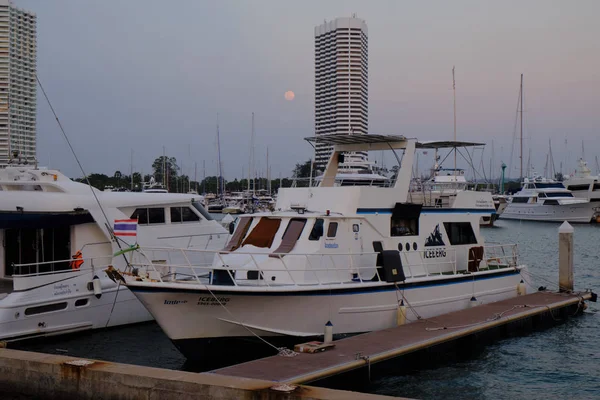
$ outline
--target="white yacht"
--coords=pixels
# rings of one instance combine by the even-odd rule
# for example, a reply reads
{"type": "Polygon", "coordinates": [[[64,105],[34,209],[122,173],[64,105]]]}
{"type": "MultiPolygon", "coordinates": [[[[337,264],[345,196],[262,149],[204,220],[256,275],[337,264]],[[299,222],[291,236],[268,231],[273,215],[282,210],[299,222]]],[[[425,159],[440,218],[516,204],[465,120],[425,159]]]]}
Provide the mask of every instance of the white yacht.
{"type": "Polygon", "coordinates": [[[306,139],[332,146],[333,150],[319,187],[280,188],[274,212],[240,215],[231,239],[222,251],[209,253],[214,255],[212,262],[205,265],[187,264],[194,280],[160,279],[171,268],[182,270],[187,258],[204,251],[169,249],[162,255],[151,248],[141,248],[132,252],[131,268],[117,276],[144,304],[167,335],[188,358],[200,358],[231,353],[238,343],[245,351],[255,349],[274,350],[263,343],[248,343],[256,335],[273,344],[293,344],[322,336],[325,325],[331,322],[335,337],[388,328],[397,325],[399,311],[410,321],[466,308],[472,305],[510,298],[527,291],[520,275],[527,267],[519,264],[515,244],[487,246],[480,232],[479,213],[409,203],[409,191],[416,140],[398,136],[373,135],[324,135],[306,139]],[[379,151],[392,149],[403,154],[398,174],[389,186],[336,186],[339,154],[350,151],[379,151]],[[169,265],[154,265],[152,258],[167,259],[178,255],[169,265]]]}
{"type": "Polygon", "coordinates": [[[578,198],[560,182],[537,176],[531,179],[525,178],[521,189],[511,197],[507,206],[502,215],[502,219],[524,220],[557,222],[566,221],[574,223],[590,223],[598,211],[597,203],[591,203],[589,198],[578,198]]]}
{"type": "Polygon", "coordinates": [[[457,151],[457,147],[466,147],[483,146],[483,143],[455,141],[428,141],[416,143],[417,149],[435,149],[434,164],[429,179],[425,180],[413,179],[409,195],[409,201],[417,203],[421,203],[425,205],[465,211],[474,209],[481,214],[480,225],[485,226],[492,226],[494,222],[505,209],[497,207],[491,193],[487,191],[473,190],[474,185],[467,181],[464,169],[460,168],[443,168],[439,163],[438,150],[449,148],[457,151]],[[489,210],[489,213],[480,213],[481,209],[489,210]]]}
{"type": "Polygon", "coordinates": [[[0,238],[4,244],[0,249],[0,340],[14,340],[139,322],[153,319],[149,313],[129,290],[108,278],[105,271],[108,265],[123,268],[126,264],[126,254],[112,258],[115,251],[125,251],[136,244],[164,247],[173,246],[177,248],[222,248],[228,237],[228,231],[218,223],[198,204],[198,196],[182,194],[165,194],[99,191],[85,184],[73,181],[58,171],[29,166],[17,165],[0,169],[0,238]]]}
{"type": "MultiPolygon", "coordinates": [[[[572,192],[575,197],[590,199],[591,202],[600,202],[600,178],[596,175],[592,175],[584,159],[579,159],[579,167],[573,175],[568,177],[562,182],[565,187],[572,192]]],[[[600,203],[597,204],[600,208],[600,203]]]]}

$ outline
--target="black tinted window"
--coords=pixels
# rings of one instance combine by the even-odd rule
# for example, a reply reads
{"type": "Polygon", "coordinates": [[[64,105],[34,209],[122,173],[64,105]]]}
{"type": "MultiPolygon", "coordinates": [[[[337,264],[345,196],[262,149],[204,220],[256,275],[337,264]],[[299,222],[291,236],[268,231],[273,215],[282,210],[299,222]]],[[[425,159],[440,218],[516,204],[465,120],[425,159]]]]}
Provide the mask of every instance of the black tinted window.
{"type": "Polygon", "coordinates": [[[170,207],[171,222],[174,223],[182,222],[181,221],[181,207],[170,207]]]}
{"type": "Polygon", "coordinates": [[[148,211],[148,220],[150,224],[154,224],[163,223],[165,222],[165,217],[164,208],[149,208],[148,211]]]}
{"type": "Polygon", "coordinates": [[[314,241],[318,240],[323,236],[324,230],[324,220],[319,218],[316,220],[314,225],[309,236],[309,240],[314,241]]]}
{"type": "Polygon", "coordinates": [[[182,222],[186,222],[199,221],[199,216],[193,212],[190,208],[186,207],[182,207],[181,210],[182,222]]]}
{"type": "Polygon", "coordinates": [[[336,222],[330,222],[328,226],[327,237],[331,238],[336,237],[337,230],[338,226],[338,223],[336,222]]]}
{"type": "Polygon", "coordinates": [[[131,216],[132,219],[138,219],[138,224],[147,224],[148,222],[148,209],[146,208],[137,208],[131,216]]]}
{"type": "Polygon", "coordinates": [[[461,222],[453,223],[445,222],[444,225],[447,234],[451,245],[457,245],[476,244],[477,242],[471,223],[467,222],[461,222]]]}

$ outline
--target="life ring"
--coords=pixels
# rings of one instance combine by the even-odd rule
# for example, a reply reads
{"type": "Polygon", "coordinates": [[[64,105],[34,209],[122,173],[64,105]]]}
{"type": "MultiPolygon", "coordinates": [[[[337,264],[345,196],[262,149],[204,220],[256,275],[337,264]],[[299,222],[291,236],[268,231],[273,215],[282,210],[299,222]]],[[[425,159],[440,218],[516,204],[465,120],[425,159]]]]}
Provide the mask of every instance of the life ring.
{"type": "Polygon", "coordinates": [[[84,262],[82,255],[82,252],[78,250],[72,257],[73,259],[70,263],[71,269],[74,270],[79,270],[81,266],[84,262]]]}

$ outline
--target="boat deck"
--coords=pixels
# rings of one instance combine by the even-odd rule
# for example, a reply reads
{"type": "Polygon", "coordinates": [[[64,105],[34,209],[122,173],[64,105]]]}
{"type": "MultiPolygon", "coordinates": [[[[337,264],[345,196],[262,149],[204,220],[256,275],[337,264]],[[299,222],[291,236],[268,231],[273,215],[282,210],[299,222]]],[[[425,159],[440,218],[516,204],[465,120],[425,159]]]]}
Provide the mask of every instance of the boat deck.
{"type": "MultiPolygon", "coordinates": [[[[393,328],[362,334],[336,341],[333,349],[318,353],[300,353],[292,357],[286,357],[278,355],[252,361],[211,371],[211,373],[222,375],[275,381],[285,383],[296,384],[310,382],[326,378],[379,362],[388,360],[444,343],[485,331],[514,322],[534,317],[550,318],[555,322],[569,313],[574,314],[583,311],[580,302],[596,296],[590,292],[578,294],[564,294],[544,291],[478,306],[428,319],[420,320],[393,328]]],[[[407,316],[412,317],[411,311],[407,309],[407,316]]]]}

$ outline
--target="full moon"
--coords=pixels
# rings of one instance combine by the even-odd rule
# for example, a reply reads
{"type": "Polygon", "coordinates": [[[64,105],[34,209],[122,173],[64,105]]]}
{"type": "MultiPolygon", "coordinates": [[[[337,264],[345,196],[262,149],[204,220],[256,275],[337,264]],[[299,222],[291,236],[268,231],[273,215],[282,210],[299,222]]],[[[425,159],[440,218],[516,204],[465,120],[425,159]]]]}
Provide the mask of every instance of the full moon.
{"type": "Polygon", "coordinates": [[[285,99],[288,101],[292,101],[295,97],[295,95],[293,91],[286,91],[284,95],[285,99]]]}

